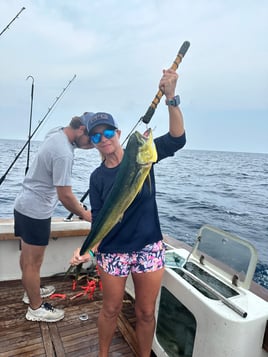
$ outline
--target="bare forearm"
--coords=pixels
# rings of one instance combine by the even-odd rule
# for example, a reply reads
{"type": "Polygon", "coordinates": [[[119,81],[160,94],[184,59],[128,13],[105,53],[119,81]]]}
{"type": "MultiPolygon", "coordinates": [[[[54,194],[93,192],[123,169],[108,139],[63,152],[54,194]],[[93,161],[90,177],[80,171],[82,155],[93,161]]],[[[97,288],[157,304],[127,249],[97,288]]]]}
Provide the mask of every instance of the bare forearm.
{"type": "Polygon", "coordinates": [[[65,208],[69,210],[71,212],[79,216],[83,213],[84,208],[82,207],[78,201],[75,196],[65,196],[60,198],[61,203],[63,204],[65,208]]]}
{"type": "Polygon", "coordinates": [[[159,83],[159,87],[162,91],[166,97],[166,104],[168,104],[169,118],[169,132],[171,136],[176,137],[180,137],[184,132],[184,122],[182,113],[176,102],[171,104],[170,101],[174,99],[175,95],[177,81],[178,75],[173,69],[169,69],[167,70],[163,70],[163,75],[159,83]]]}
{"type": "Polygon", "coordinates": [[[83,206],[80,203],[72,192],[71,188],[69,187],[57,187],[58,198],[67,210],[68,210],[74,214],[88,221],[91,221],[91,214],[89,211],[85,210],[83,206]]]}
{"type": "Polygon", "coordinates": [[[168,105],[169,117],[169,132],[171,136],[176,137],[180,137],[184,132],[185,131],[184,126],[184,122],[182,113],[179,107],[169,106],[168,105]]]}

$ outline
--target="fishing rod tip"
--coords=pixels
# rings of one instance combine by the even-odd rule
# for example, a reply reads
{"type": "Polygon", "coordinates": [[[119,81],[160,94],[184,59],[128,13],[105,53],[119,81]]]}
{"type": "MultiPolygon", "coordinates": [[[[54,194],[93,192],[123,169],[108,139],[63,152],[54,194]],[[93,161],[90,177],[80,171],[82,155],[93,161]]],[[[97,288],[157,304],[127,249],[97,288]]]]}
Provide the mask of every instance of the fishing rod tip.
{"type": "Polygon", "coordinates": [[[27,79],[32,78],[33,82],[34,81],[34,77],[30,75],[28,76],[27,76],[26,80],[29,80],[27,79]]]}

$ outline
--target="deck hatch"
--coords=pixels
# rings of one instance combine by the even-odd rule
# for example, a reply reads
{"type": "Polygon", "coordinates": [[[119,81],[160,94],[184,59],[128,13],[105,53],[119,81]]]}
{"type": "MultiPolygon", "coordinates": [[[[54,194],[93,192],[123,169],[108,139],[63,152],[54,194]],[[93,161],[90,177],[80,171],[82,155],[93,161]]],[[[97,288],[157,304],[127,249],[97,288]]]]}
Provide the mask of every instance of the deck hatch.
{"type": "Polygon", "coordinates": [[[217,274],[223,280],[231,284],[249,289],[256,268],[257,260],[257,253],[253,245],[248,242],[226,232],[208,225],[203,225],[199,231],[197,240],[193,250],[186,261],[191,262],[200,267],[217,274]]]}

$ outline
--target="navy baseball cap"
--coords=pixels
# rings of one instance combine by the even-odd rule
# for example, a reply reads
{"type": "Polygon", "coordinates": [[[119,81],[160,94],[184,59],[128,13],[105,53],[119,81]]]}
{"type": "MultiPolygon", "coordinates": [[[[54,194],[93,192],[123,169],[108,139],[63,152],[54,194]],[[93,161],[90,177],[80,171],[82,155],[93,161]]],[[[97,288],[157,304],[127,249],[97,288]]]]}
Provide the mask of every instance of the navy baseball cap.
{"type": "Polygon", "coordinates": [[[112,127],[116,129],[118,128],[118,126],[111,114],[102,112],[98,112],[94,114],[95,113],[87,112],[89,113],[85,113],[80,117],[82,122],[84,122],[86,126],[89,133],[91,132],[93,128],[99,125],[107,125],[112,127]]]}
{"type": "Polygon", "coordinates": [[[82,124],[82,125],[86,126],[86,128],[88,127],[88,123],[91,117],[95,115],[95,113],[91,112],[86,112],[81,116],[79,117],[82,124]]]}

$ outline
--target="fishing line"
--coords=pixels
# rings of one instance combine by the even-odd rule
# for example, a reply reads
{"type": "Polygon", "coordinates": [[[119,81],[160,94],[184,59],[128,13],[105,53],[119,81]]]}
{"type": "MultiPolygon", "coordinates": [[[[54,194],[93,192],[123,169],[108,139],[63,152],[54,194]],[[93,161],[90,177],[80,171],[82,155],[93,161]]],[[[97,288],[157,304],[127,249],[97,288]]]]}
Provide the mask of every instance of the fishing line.
{"type": "Polygon", "coordinates": [[[72,79],[69,82],[66,87],[64,87],[62,91],[58,97],[56,97],[56,99],[48,110],[44,117],[43,118],[39,123],[19,152],[5,173],[0,179],[0,185],[2,184],[6,177],[9,172],[28,144],[39,128],[44,122],[45,120],[52,111],[55,106],[57,103],[63,96],[65,92],[70,85],[74,80],[76,77],[76,75],[74,75],[72,79]]]}
{"type": "MultiPolygon", "coordinates": [[[[138,125],[138,124],[142,122],[146,124],[148,124],[150,121],[164,93],[160,88],[151,103],[144,116],[141,117],[129,133],[128,135],[123,142],[122,146],[127,140],[138,125]]],[[[190,46],[190,42],[189,41],[185,41],[180,48],[175,59],[172,64],[170,68],[176,71],[178,68],[182,60],[190,46]]]]}
{"type": "Polygon", "coordinates": [[[25,7],[22,7],[22,8],[19,12],[9,23],[5,28],[1,31],[0,36],[8,29],[9,29],[9,27],[16,19],[17,18],[18,18],[20,14],[24,9],[25,11],[25,7]]]}

